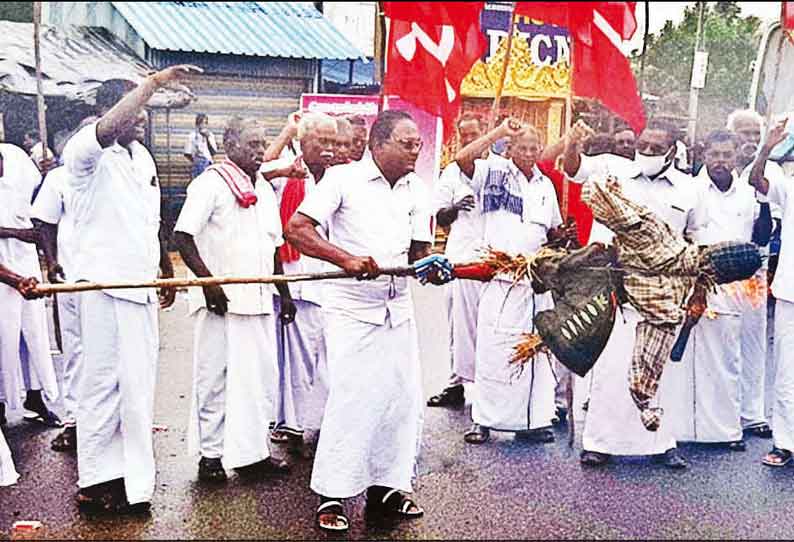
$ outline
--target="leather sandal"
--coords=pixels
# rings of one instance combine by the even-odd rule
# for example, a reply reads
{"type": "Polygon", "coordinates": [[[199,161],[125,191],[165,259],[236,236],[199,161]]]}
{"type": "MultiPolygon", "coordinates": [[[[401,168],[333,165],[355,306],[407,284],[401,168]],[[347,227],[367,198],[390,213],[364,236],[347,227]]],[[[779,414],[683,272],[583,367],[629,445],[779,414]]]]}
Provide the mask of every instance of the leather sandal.
{"type": "Polygon", "coordinates": [[[412,499],[407,495],[396,489],[389,489],[378,499],[372,492],[368,492],[367,505],[367,513],[396,517],[404,519],[415,519],[424,516],[424,510],[412,499]]]}
{"type": "Polygon", "coordinates": [[[606,464],[610,461],[611,456],[608,454],[584,450],[580,456],[580,464],[591,467],[597,467],[602,466],[606,464]]]}
{"type": "Polygon", "coordinates": [[[525,431],[520,431],[515,433],[515,439],[521,441],[539,443],[550,443],[555,441],[555,435],[550,429],[536,429],[535,430],[525,431]]]}
{"type": "Polygon", "coordinates": [[[755,436],[760,438],[769,439],[773,437],[773,434],[772,430],[768,424],[765,423],[758,425],[745,429],[744,433],[748,435],[755,436]]]}
{"type": "Polygon", "coordinates": [[[485,427],[478,424],[474,424],[471,429],[464,434],[464,442],[471,444],[483,444],[489,441],[490,437],[490,431],[488,427],[485,427]]]}
{"type": "Polygon", "coordinates": [[[203,482],[216,483],[222,483],[227,481],[227,475],[224,469],[220,458],[208,458],[202,457],[199,462],[198,471],[198,479],[203,482]]]}
{"type": "Polygon", "coordinates": [[[347,531],[349,528],[349,519],[345,514],[344,509],[340,501],[334,500],[329,500],[320,504],[316,513],[316,521],[317,527],[325,531],[336,532],[347,531]],[[325,519],[328,521],[323,521],[325,519]]]}
{"type": "Polygon", "coordinates": [[[455,386],[447,387],[440,393],[429,398],[426,404],[430,407],[461,406],[465,405],[464,385],[457,385],[455,386]]]}
{"type": "Polygon", "coordinates": [[[51,443],[51,449],[55,451],[71,452],[76,451],[77,447],[76,432],[76,426],[66,426],[64,429],[51,443]]]}
{"type": "Polygon", "coordinates": [[[762,464],[772,467],[785,467],[792,459],[792,453],[791,451],[773,447],[772,451],[767,454],[762,460],[762,464]]]}

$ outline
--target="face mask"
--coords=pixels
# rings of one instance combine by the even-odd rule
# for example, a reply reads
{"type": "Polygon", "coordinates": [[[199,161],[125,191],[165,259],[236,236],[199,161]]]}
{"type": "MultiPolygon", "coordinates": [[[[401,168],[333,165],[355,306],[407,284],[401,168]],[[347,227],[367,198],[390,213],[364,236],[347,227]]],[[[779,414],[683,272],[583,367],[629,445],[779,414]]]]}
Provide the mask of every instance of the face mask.
{"type": "Polygon", "coordinates": [[[635,157],[635,162],[643,174],[649,177],[653,177],[662,171],[667,164],[668,160],[667,154],[664,155],[654,156],[645,155],[638,152],[635,157]]]}

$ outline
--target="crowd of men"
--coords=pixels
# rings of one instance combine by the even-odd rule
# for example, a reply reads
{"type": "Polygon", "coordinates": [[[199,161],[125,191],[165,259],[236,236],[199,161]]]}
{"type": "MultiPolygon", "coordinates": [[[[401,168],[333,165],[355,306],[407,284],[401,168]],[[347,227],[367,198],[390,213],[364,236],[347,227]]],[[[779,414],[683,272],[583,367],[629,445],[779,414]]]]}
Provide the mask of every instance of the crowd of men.
{"type": "MultiPolygon", "coordinates": [[[[458,120],[458,153],[436,181],[427,184],[413,172],[423,143],[414,120],[402,111],[384,111],[370,127],[362,117],[336,118],[320,113],[292,114],[280,134],[267,145],[263,124],[251,118],[231,118],[223,133],[224,160],[213,160],[218,148],[201,115],[184,151],[195,167],[172,237],[186,266],[196,277],[259,276],[345,270],[351,278],[323,282],[217,285],[189,289],[188,306],[194,326],[192,397],[187,441],[202,483],[223,484],[229,468],[250,480],[289,474],[290,464],[272,457],[269,443],[284,443],[295,458],[314,459],[311,488],[320,497],[316,526],[332,532],[350,528],[343,500],[367,491],[367,512],[411,519],[424,513],[411,494],[421,440],[423,401],[416,325],[408,277],[382,274],[380,269],[410,265],[421,284],[443,285],[450,325],[450,377],[448,386],[426,402],[430,407],[462,407],[470,390],[473,426],[462,435],[469,445],[487,444],[493,431],[509,432],[527,442],[552,443],[552,425],[574,417],[561,399],[572,388],[586,409],[581,464],[603,466],[614,455],[652,455],[674,470],[688,467],[677,442],[723,443],[732,450],[745,450],[744,437],[774,438],[773,448],[762,461],[775,468],[791,462],[794,441],[794,247],[787,246],[794,210],[794,182],[767,156],[785,135],[785,124],[776,125],[762,138],[764,120],[751,111],[738,111],[705,140],[702,167],[685,170],[677,159],[678,130],[663,121],[651,121],[640,135],[626,129],[600,136],[580,122],[558,143],[544,148],[541,131],[508,118],[489,132],[480,117],[467,113],[458,120]],[[645,429],[626,383],[636,336],[643,323],[638,311],[625,306],[597,363],[585,378],[572,377],[554,357],[540,354],[518,377],[508,363],[513,345],[534,328],[533,315],[554,305],[550,293],[536,293],[530,280],[500,274],[488,283],[453,279],[452,264],[477,260],[483,248],[530,256],[549,242],[576,242],[583,232],[562,214],[558,194],[565,177],[576,183],[616,178],[628,198],[647,207],[674,231],[699,245],[728,241],[754,242],[765,251],[775,233],[783,240],[772,290],[776,301],[774,370],[767,367],[767,268],[745,284],[724,285],[709,294],[709,314],[696,327],[682,363],[667,365],[654,407],[667,411],[658,431],[645,429]],[[324,404],[316,453],[303,441],[311,407],[319,396],[324,404]],[[775,371],[773,420],[766,419],[765,371],[775,371]],[[449,231],[444,255],[432,253],[435,220],[449,231]]],[[[142,144],[147,102],[156,90],[199,69],[178,65],[149,76],[140,84],[103,88],[98,115],[84,120],[57,151],[62,161],[41,168],[19,147],[0,143],[0,295],[4,309],[0,327],[0,425],[5,424],[5,407],[25,409],[27,419],[62,429],[52,449],[78,453],[78,509],[93,514],[148,514],[156,480],[152,425],[159,345],[158,308],[174,304],[174,289],[101,290],[57,296],[64,356],[62,382],[57,382],[49,347],[45,304],[34,288],[42,278],[37,247],[43,251],[49,281],[136,282],[174,276],[160,221],[160,189],[155,162],[142,144]],[[48,408],[61,389],[66,412],[63,422],[48,408]]],[[[8,447],[0,431],[0,486],[18,479],[8,447]]],[[[613,232],[597,222],[590,227],[588,243],[610,243],[613,232]]]]}

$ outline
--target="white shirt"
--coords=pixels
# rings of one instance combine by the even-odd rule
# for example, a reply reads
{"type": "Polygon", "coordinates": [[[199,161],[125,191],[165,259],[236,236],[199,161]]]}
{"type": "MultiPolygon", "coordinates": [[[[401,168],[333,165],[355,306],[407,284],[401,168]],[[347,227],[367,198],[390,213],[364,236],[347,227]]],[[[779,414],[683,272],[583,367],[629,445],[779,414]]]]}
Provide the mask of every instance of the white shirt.
{"type": "MultiPolygon", "coordinates": [[[[44,155],[44,146],[41,142],[37,142],[31,149],[30,153],[30,157],[34,163],[38,168],[38,163],[43,159],[44,155]]],[[[54,153],[47,147],[47,156],[50,160],[54,158],[54,153]]]]}
{"type": "Polygon", "coordinates": [[[480,199],[483,213],[483,239],[486,246],[515,255],[519,254],[530,255],[536,252],[547,240],[547,234],[550,229],[559,226],[562,221],[555,190],[551,181],[541,173],[537,166],[533,166],[533,176],[529,180],[511,161],[493,153],[486,160],[476,162],[473,183],[481,189],[480,199]]]}
{"type": "MultiPolygon", "coordinates": [[[[284,274],[305,274],[318,273],[339,270],[339,268],[327,262],[301,254],[299,260],[292,262],[283,262],[284,274]]],[[[322,281],[302,281],[290,283],[290,292],[293,299],[299,299],[322,306],[326,282],[322,281]]],[[[317,183],[308,167],[304,162],[303,167],[308,176],[304,179],[305,185],[305,199],[315,188],[317,183]]],[[[288,178],[275,178],[270,181],[276,191],[278,202],[280,207],[283,195],[283,190],[288,178]]],[[[315,229],[324,239],[328,238],[327,225],[318,225],[315,229]]]]}
{"type": "Polygon", "coordinates": [[[213,158],[212,152],[210,152],[210,146],[217,151],[218,148],[213,133],[210,131],[206,139],[197,130],[193,130],[189,136],[185,144],[184,153],[193,157],[200,156],[204,157],[208,161],[212,162],[213,158]]]}
{"type": "MultiPolygon", "coordinates": [[[[753,225],[760,213],[760,207],[755,198],[755,191],[750,185],[739,180],[735,174],[729,190],[722,192],[712,181],[705,166],[693,181],[702,207],[702,221],[696,230],[692,232],[693,241],[699,245],[708,245],[726,241],[752,242],[753,225]]],[[[742,314],[743,306],[738,283],[733,284],[719,285],[720,295],[709,293],[708,306],[717,313],[738,315],[742,314]]]]}
{"type": "MultiPolygon", "coordinates": [[[[671,165],[653,180],[642,174],[633,161],[615,155],[605,154],[594,157],[582,156],[579,169],[572,178],[575,182],[584,182],[591,179],[604,183],[608,175],[617,178],[620,183],[624,195],[634,202],[647,207],[659,218],[669,225],[673,231],[683,235],[698,228],[703,221],[702,210],[691,176],[682,172],[671,165]]],[[[589,243],[599,242],[610,243],[614,235],[607,227],[594,220],[589,243]]]]}
{"type": "Polygon", "coordinates": [[[440,176],[433,193],[433,207],[435,212],[453,205],[467,196],[473,196],[475,200],[475,207],[468,211],[460,211],[456,219],[451,225],[445,248],[445,254],[450,261],[456,263],[463,263],[471,261],[478,257],[478,251],[483,247],[483,218],[481,210],[480,187],[475,185],[473,180],[463,173],[456,162],[452,162],[444,170],[440,176]]]}
{"type": "MultiPolygon", "coordinates": [[[[256,204],[245,208],[240,205],[221,176],[216,171],[206,171],[193,180],[187,189],[187,197],[174,229],[193,236],[200,255],[213,276],[243,276],[248,277],[274,274],[274,257],[276,248],[283,243],[281,223],[275,195],[270,184],[261,179],[256,183],[255,190],[258,200],[256,204]]],[[[223,289],[229,301],[228,310],[231,314],[248,315],[272,314],[274,286],[265,284],[243,284],[239,285],[224,285],[223,289]]],[[[202,289],[191,289],[189,296],[189,312],[194,312],[207,306],[202,289]]]]}
{"type": "Polygon", "coordinates": [[[783,216],[782,221],[781,244],[777,270],[772,286],[772,293],[777,298],[794,303],[794,233],[794,183],[794,179],[790,177],[772,177],[767,179],[770,186],[768,196],[770,203],[776,204],[781,208],[783,216]]]}
{"type": "MultiPolygon", "coordinates": [[[[79,240],[79,250],[75,254],[72,279],[100,282],[133,281],[150,281],[157,278],[160,255],[159,233],[160,219],[160,187],[155,164],[148,150],[138,142],[132,142],[127,149],[115,143],[103,149],[96,138],[96,122],[83,128],[69,140],[64,150],[64,160],[68,173],[67,179],[73,198],[75,238],[79,240]]],[[[154,289],[106,290],[110,296],[138,303],[153,303],[158,300],[154,289]]]]}
{"type": "MultiPolygon", "coordinates": [[[[0,227],[25,229],[33,227],[31,220],[31,201],[33,194],[41,179],[41,173],[24,150],[11,144],[0,143],[0,154],[2,158],[2,172],[0,176],[0,227]]],[[[8,267],[21,274],[37,276],[41,271],[35,272],[38,267],[35,245],[23,242],[16,239],[0,238],[0,260],[8,267]]]]}
{"type": "MultiPolygon", "coordinates": [[[[322,224],[328,223],[330,242],[355,256],[371,256],[381,268],[408,265],[409,248],[412,240],[433,243],[432,210],[429,192],[423,181],[413,173],[400,178],[393,187],[386,181],[373,159],[363,160],[330,168],[316,187],[305,199],[297,211],[322,224]]],[[[361,321],[379,325],[384,324],[388,313],[394,326],[411,318],[413,310],[406,277],[382,276],[370,281],[347,279],[327,281],[324,303],[326,309],[341,312],[361,321]]]]}
{"type": "Polygon", "coordinates": [[[73,270],[74,252],[78,247],[74,234],[74,214],[71,191],[68,184],[68,170],[62,166],[49,171],[34,202],[32,212],[32,217],[44,222],[58,226],[57,243],[58,254],[57,259],[62,268],[67,279],[72,279],[73,270]]]}

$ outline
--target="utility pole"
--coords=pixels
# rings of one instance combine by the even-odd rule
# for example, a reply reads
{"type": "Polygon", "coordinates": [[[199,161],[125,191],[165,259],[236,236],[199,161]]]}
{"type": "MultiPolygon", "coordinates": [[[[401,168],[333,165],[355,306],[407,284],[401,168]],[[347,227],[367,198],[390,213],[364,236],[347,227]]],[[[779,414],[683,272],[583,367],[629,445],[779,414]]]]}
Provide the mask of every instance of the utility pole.
{"type": "Polygon", "coordinates": [[[693,65],[690,89],[689,112],[689,117],[687,133],[690,145],[694,144],[696,135],[698,111],[698,106],[699,90],[705,86],[705,80],[708,58],[708,54],[705,52],[703,36],[704,32],[704,16],[706,5],[704,1],[699,1],[696,6],[699,10],[697,32],[693,60],[693,65]]]}

